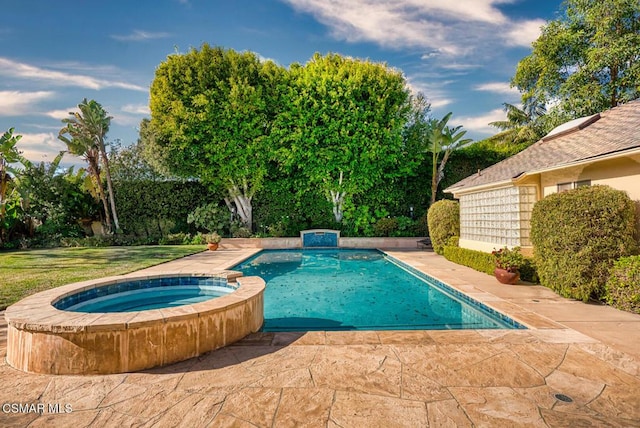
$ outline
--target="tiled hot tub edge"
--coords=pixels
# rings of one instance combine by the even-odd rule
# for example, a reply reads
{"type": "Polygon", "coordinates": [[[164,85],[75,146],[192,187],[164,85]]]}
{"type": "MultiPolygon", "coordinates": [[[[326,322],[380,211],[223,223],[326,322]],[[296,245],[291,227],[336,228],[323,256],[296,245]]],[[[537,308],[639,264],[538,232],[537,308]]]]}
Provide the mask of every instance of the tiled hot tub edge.
{"type": "Polygon", "coordinates": [[[130,372],[166,365],[194,357],[230,344],[260,329],[264,320],[263,303],[264,281],[258,277],[238,277],[236,272],[225,272],[208,276],[223,276],[232,281],[236,278],[241,287],[228,295],[196,304],[164,309],[125,313],[96,314],[60,311],[51,304],[74,291],[79,291],[120,280],[144,279],[150,276],[130,277],[113,277],[73,284],[46,291],[26,298],[7,309],[5,315],[8,324],[7,345],[7,362],[13,367],[28,372],[47,374],[104,374],[130,372]]]}

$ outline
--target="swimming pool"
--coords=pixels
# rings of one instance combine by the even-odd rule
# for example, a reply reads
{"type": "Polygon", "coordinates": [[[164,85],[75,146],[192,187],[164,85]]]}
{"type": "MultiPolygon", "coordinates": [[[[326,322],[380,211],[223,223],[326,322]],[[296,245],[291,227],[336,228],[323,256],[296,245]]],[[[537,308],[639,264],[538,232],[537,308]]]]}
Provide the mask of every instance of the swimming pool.
{"type": "Polygon", "coordinates": [[[265,250],[232,268],[246,275],[262,277],[267,284],[264,296],[264,331],[353,330],[520,329],[522,325],[437,281],[376,250],[314,249],[310,250],[265,250]]]}

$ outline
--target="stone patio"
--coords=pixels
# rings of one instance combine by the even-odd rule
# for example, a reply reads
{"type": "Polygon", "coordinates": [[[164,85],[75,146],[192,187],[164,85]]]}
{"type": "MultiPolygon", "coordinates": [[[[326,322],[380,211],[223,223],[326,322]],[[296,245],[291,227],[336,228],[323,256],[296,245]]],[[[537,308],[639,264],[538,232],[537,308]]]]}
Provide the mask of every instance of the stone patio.
{"type": "MultiPolygon", "coordinates": [[[[492,277],[451,263],[430,252],[393,249],[387,252],[530,326],[525,330],[329,332],[286,333],[258,333],[227,347],[181,363],[144,372],[101,376],[48,376],[23,373],[6,365],[6,324],[0,315],[0,427],[74,426],[112,426],[257,427],[317,426],[321,427],[514,426],[640,426],[640,317],[599,305],[591,305],[560,298],[544,287],[527,285],[503,286],[492,277]],[[45,413],[14,413],[2,411],[16,404],[44,403],[45,413]],[[70,405],[72,413],[50,413],[48,405],[70,405]],[[563,394],[573,401],[561,401],[554,394],[563,394]]],[[[231,249],[199,254],[147,269],[151,272],[203,272],[230,266],[256,251],[252,249],[231,249]]]]}

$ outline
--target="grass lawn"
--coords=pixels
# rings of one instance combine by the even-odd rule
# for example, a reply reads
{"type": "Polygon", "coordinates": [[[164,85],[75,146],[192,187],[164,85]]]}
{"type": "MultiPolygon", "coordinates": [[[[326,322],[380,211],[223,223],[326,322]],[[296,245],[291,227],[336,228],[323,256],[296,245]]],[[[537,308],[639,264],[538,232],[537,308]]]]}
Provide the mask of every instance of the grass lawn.
{"type": "Polygon", "coordinates": [[[199,252],[206,248],[202,245],[180,245],[178,246],[150,246],[87,248],[61,248],[0,252],[0,311],[30,294],[74,282],[127,273],[199,252]]]}

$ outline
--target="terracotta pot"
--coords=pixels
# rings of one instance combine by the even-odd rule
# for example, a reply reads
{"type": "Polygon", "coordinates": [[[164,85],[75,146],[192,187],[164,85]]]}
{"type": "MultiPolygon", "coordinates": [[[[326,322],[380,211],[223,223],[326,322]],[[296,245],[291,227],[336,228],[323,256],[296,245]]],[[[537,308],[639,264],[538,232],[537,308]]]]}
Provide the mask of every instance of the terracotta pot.
{"type": "Polygon", "coordinates": [[[505,284],[511,284],[511,285],[515,284],[519,281],[520,277],[520,273],[518,271],[510,272],[505,269],[495,267],[494,271],[494,275],[500,283],[505,284]]]}
{"type": "Polygon", "coordinates": [[[214,251],[218,249],[219,244],[217,243],[208,243],[207,246],[210,251],[214,251]]]}

